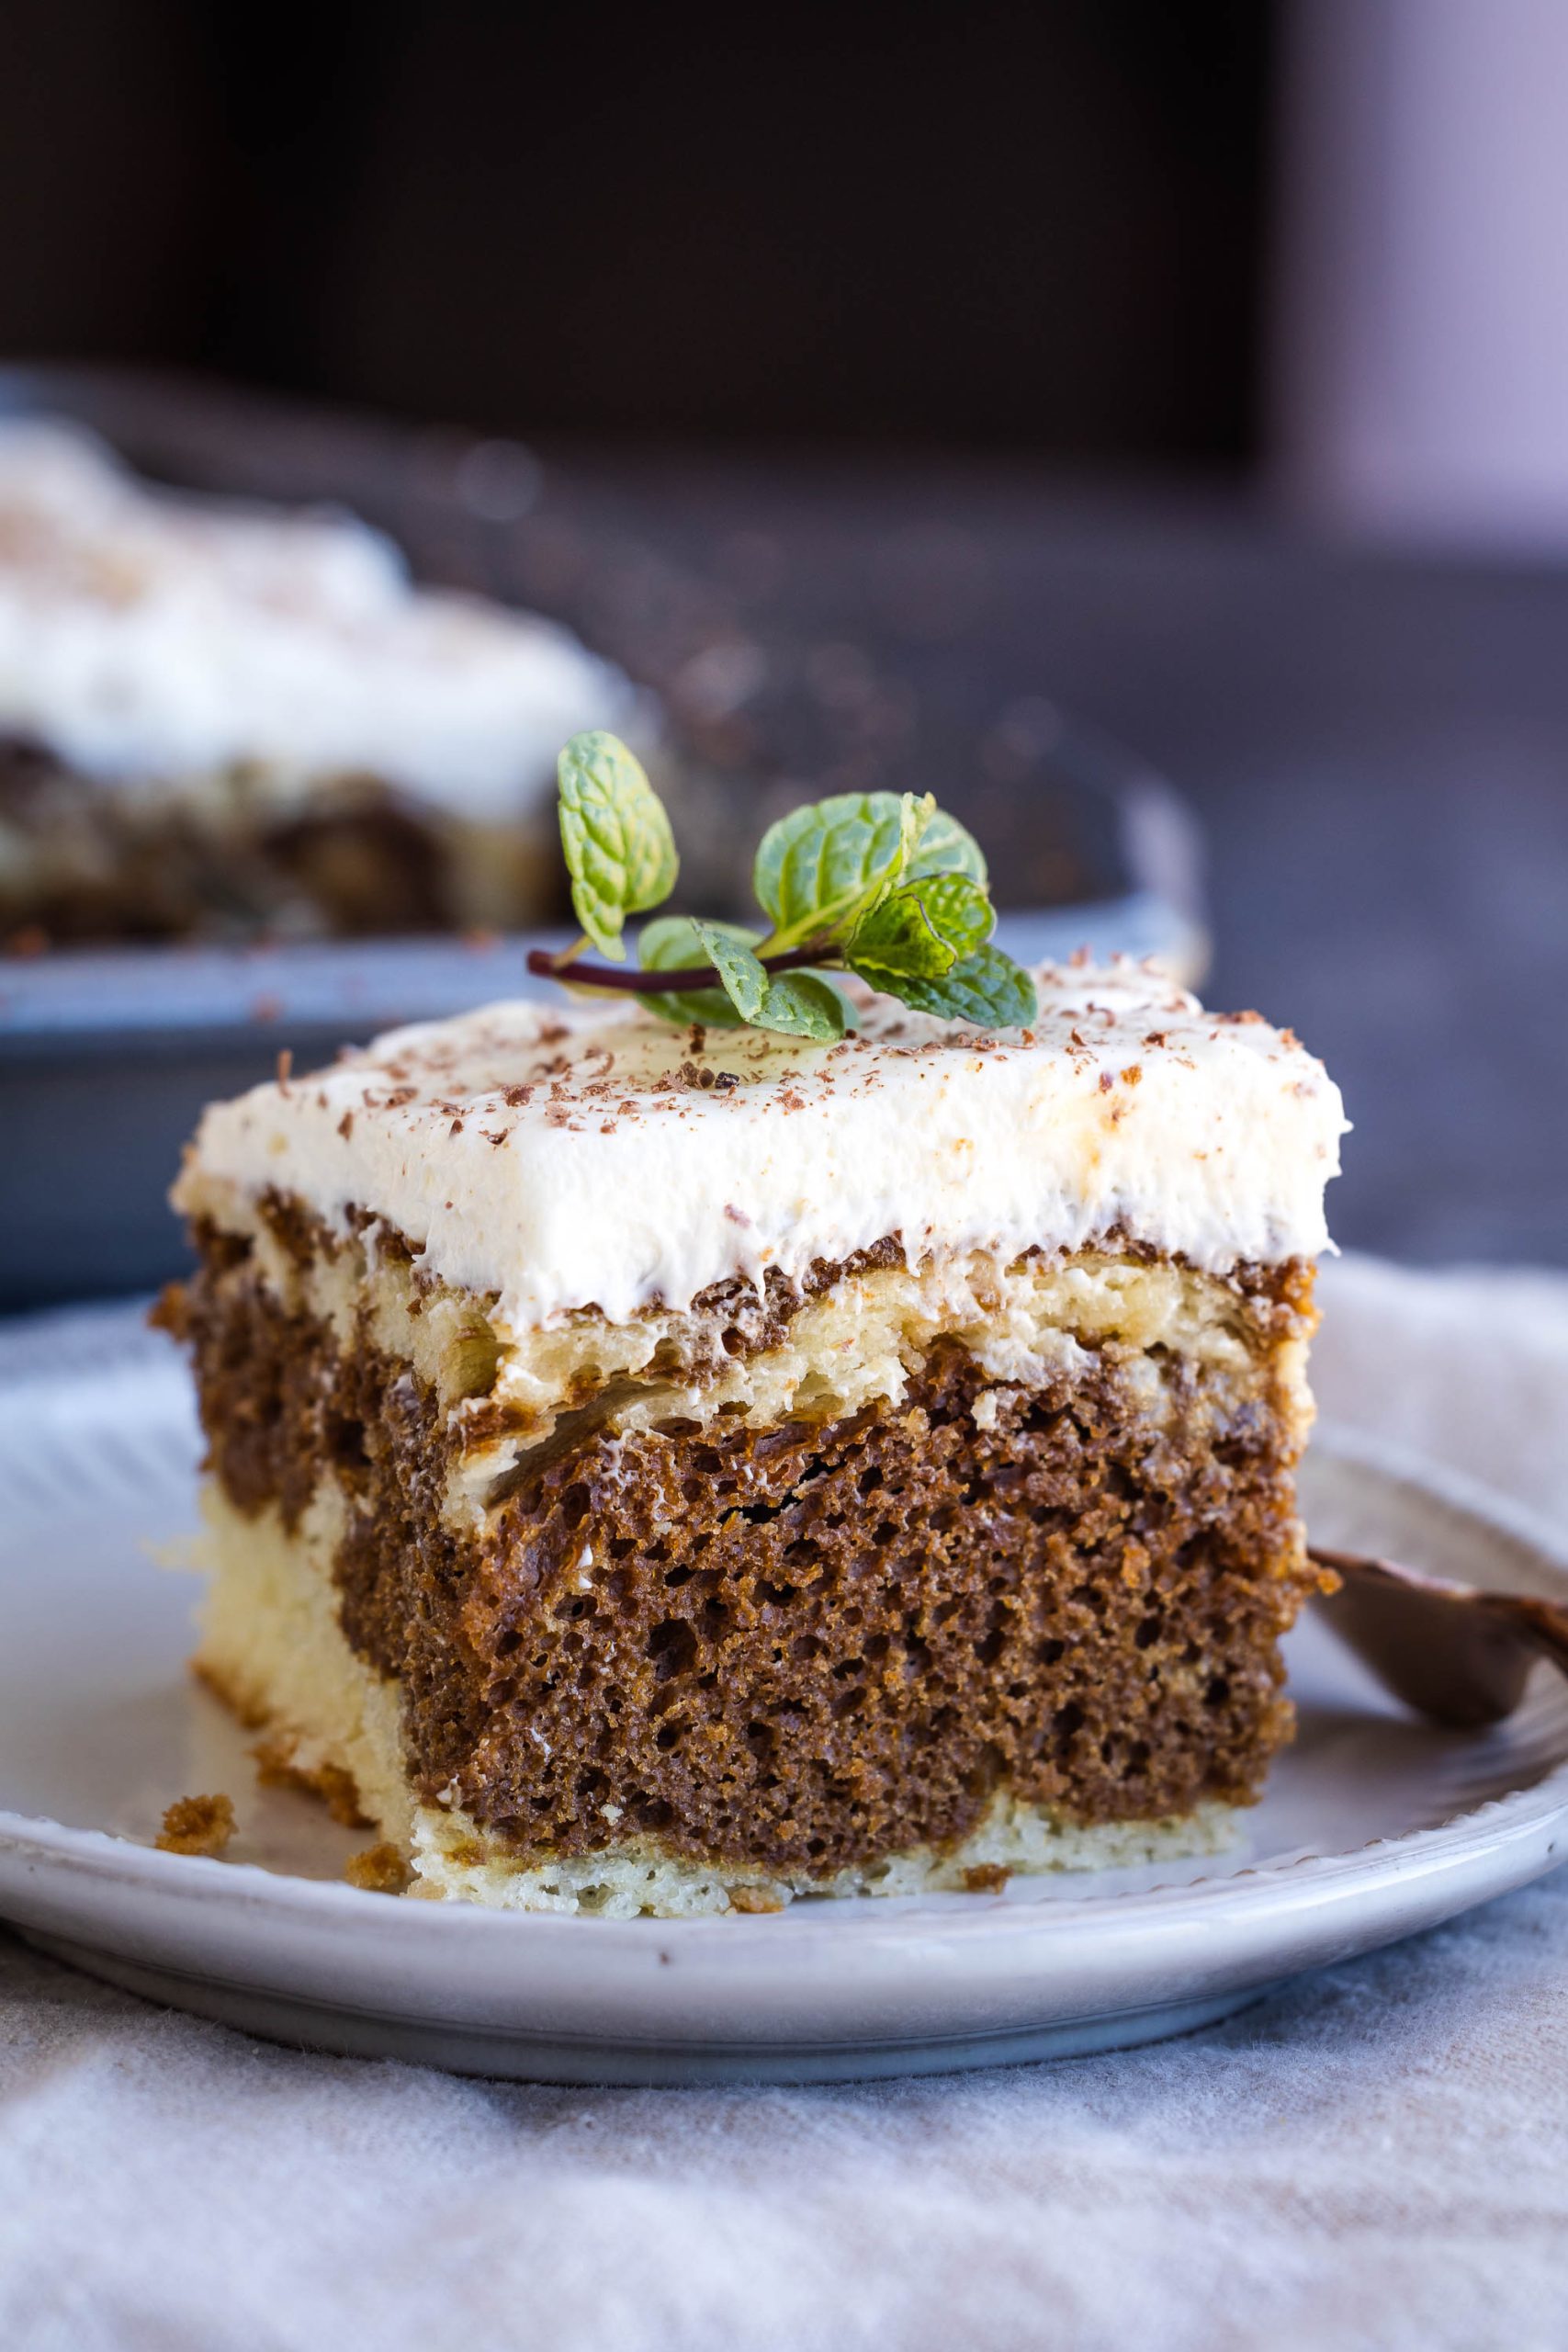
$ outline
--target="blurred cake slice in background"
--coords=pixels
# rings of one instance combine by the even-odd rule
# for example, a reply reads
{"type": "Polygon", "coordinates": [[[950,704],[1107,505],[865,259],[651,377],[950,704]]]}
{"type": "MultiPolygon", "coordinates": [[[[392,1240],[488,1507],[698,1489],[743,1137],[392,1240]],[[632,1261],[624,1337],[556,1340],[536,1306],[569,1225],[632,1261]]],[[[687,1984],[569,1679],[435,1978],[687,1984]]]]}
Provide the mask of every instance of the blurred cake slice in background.
{"type": "Polygon", "coordinates": [[[417,590],[391,543],[345,514],[223,503],[149,487],[80,428],[28,420],[0,424],[0,936],[32,932],[42,944],[95,939],[330,935],[516,925],[554,912],[554,751],[576,729],[633,724],[635,688],[555,622],[450,593],[417,590]]]}

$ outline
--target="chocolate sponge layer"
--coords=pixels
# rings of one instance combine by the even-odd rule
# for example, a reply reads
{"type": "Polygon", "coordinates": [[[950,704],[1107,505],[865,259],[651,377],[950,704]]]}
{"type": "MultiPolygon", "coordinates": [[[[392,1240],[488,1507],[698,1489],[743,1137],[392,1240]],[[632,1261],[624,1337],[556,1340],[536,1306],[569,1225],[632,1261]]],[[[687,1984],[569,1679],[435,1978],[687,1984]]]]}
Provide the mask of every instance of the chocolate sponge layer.
{"type": "Polygon", "coordinates": [[[588,1408],[501,1480],[478,1532],[462,1533],[443,1507],[458,1442],[432,1389],[362,1328],[352,1344],[267,1286],[236,1237],[210,1234],[202,1270],[168,1314],[193,1346],[214,1472],[238,1509],[299,1517],[320,1481],[335,1481],[348,1506],[335,1567],[344,1630],[358,1654],[400,1682],[409,1772],[425,1800],[454,1802],[522,1855],[588,1853],[640,1834],[691,1860],[827,1874],[891,1852],[955,1844],[977,1825],[998,1789],[1087,1824],[1181,1815],[1206,1798],[1247,1799],[1290,1726],[1277,1644],[1312,1584],[1292,1506],[1299,1418],[1268,1375],[1269,1351],[1307,1319],[1311,1272],[1301,1263],[1237,1278],[1258,1347],[1254,1379],[1159,1348],[1135,1359],[1074,1344],[1035,1385],[997,1385],[954,1340],[937,1341],[900,1397],[843,1418],[761,1428],[730,1419],[623,1430],[588,1408]]]}

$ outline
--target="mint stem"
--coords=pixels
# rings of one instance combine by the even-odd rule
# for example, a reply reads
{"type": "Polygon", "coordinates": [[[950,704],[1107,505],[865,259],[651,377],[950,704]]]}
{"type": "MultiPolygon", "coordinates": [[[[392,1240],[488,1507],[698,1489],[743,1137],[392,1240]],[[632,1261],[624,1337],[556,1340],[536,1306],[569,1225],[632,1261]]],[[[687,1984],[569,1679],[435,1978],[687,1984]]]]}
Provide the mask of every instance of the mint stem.
{"type": "MultiPolygon", "coordinates": [[[[712,965],[654,972],[638,967],[627,968],[574,959],[558,960],[547,951],[536,948],[526,954],[526,968],[531,974],[630,994],[679,993],[723,986],[720,975],[712,965]]],[[[821,964],[831,951],[820,942],[779,955],[760,958],[766,971],[776,973],[821,964]]]]}

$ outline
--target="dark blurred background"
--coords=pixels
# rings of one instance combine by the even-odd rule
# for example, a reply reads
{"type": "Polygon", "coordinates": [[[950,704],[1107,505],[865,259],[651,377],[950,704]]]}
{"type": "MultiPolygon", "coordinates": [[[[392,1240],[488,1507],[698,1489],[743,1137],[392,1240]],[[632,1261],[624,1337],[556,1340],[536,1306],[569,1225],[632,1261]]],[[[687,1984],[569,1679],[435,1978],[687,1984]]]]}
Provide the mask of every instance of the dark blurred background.
{"type": "Polygon", "coordinates": [[[584,471],[652,543],[719,579],[758,582],[797,633],[850,641],[877,598],[913,601],[909,658],[983,710],[1046,695],[1114,732],[1177,780],[1204,822],[1216,952],[1207,992],[1292,1022],[1336,1069],[1357,1125],[1333,1209],[1343,1239],[1409,1257],[1568,1258],[1568,10],[1557,0],[1036,0],[1036,5],[786,11],[401,4],[195,7],[165,0],[9,0],[0,17],[0,348],[14,356],[127,362],[521,435],[584,471]]]}
{"type": "Polygon", "coordinates": [[[1256,448],[1258,277],[1263,247],[1270,11],[1256,0],[1044,0],[1044,5],[762,10],[405,0],[197,7],[168,0],[8,0],[0,28],[0,319],[11,348],[197,367],[265,384],[518,430],[930,444],[1235,468],[1256,448]]]}

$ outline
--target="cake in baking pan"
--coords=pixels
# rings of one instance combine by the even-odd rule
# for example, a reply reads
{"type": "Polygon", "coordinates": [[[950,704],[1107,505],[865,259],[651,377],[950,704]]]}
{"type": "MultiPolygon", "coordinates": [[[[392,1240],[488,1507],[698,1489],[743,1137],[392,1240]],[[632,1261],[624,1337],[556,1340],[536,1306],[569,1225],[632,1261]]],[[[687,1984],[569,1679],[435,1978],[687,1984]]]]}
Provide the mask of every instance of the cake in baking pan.
{"type": "Polygon", "coordinates": [[[556,751],[565,734],[635,719],[638,705],[629,682],[553,621],[456,594],[415,589],[390,542],[342,513],[250,507],[153,489],[132,476],[95,438],[72,426],[0,422],[0,936],[29,935],[41,945],[106,939],[329,935],[516,925],[559,911],[552,820],[556,751]]]}

